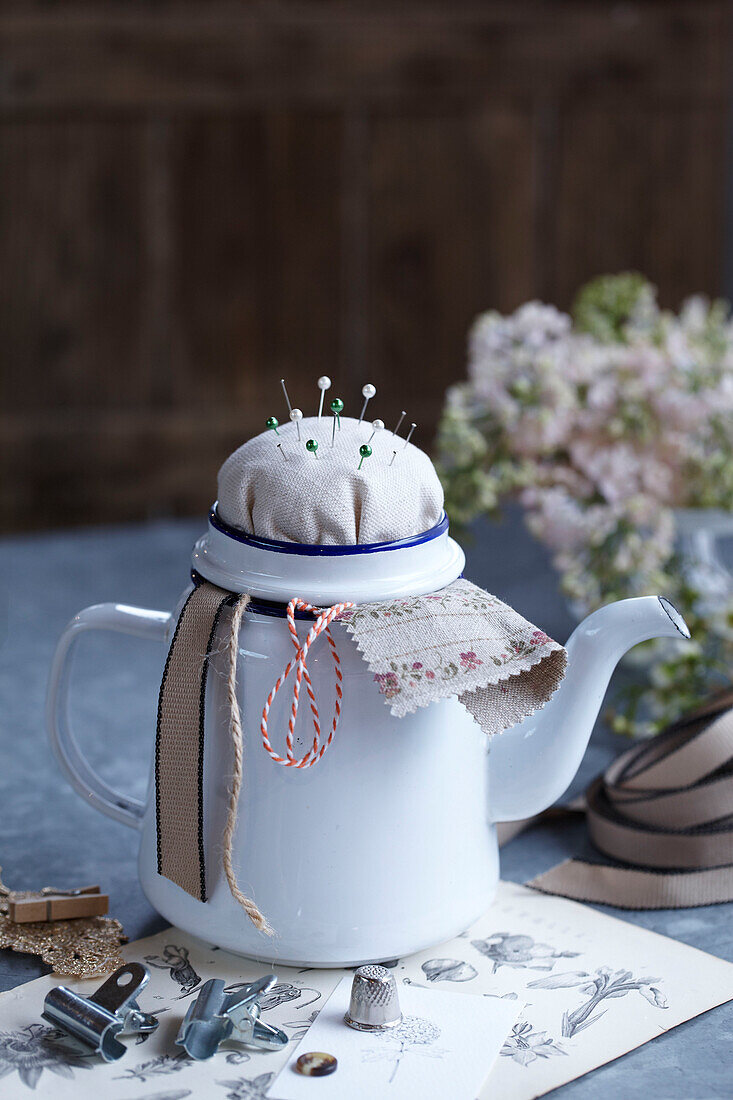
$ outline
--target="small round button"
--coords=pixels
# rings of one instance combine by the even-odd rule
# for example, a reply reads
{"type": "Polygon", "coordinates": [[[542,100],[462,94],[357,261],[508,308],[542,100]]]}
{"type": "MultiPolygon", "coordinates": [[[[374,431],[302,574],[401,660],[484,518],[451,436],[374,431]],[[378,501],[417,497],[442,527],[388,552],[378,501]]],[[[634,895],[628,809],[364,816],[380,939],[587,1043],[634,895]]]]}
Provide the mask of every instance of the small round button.
{"type": "Polygon", "coordinates": [[[324,1052],[314,1052],[316,1051],[303,1054],[296,1060],[295,1067],[300,1074],[308,1076],[324,1076],[329,1075],[336,1071],[338,1064],[337,1060],[334,1056],[324,1052]]]}

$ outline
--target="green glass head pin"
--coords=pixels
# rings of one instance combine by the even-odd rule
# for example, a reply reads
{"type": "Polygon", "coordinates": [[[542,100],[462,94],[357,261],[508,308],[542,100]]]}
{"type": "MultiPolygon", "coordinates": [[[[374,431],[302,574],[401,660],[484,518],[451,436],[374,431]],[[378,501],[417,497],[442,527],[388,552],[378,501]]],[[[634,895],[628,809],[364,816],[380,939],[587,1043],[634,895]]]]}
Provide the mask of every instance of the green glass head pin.
{"type": "Polygon", "coordinates": [[[307,440],[305,445],[307,450],[312,453],[317,460],[318,457],[317,453],[318,449],[318,442],[314,439],[307,440]]]}
{"type": "Polygon", "coordinates": [[[276,435],[280,435],[279,434],[278,430],[279,422],[273,415],[266,420],[266,429],[274,431],[276,435]]]}
{"type": "Polygon", "coordinates": [[[340,431],[341,426],[340,421],[340,413],[342,412],[344,405],[342,399],[336,398],[330,402],[330,408],[333,414],[332,439],[332,448],[335,440],[335,433],[337,424],[340,431]]]}
{"type": "Polygon", "coordinates": [[[372,448],[367,444],[362,444],[359,449],[359,453],[361,457],[359,465],[357,470],[360,470],[364,460],[372,455],[372,448]]]}

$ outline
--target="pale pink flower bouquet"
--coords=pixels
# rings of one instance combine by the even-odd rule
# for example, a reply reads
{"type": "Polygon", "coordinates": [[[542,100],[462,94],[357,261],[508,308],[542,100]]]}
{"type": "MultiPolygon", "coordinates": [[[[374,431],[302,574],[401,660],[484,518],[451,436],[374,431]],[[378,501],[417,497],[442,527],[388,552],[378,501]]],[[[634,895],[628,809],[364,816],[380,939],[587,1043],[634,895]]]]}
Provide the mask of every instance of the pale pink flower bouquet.
{"type": "Polygon", "coordinates": [[[676,554],[675,512],[686,507],[733,511],[733,324],[727,304],[692,297],[675,313],[659,309],[654,288],[640,275],[599,277],[580,291],[571,315],[537,302],[527,303],[509,317],[491,311],[477,318],[469,337],[468,380],[449,389],[438,438],[439,463],[451,520],[464,524],[480,513],[493,513],[510,497],[522,503],[531,532],[550,548],[566,594],[578,612],[627,596],[663,592],[677,601],[693,629],[692,643],[654,651],[649,687],[637,686],[613,716],[617,730],[651,733],[697,703],[701,696],[733,679],[733,604],[729,597],[710,608],[676,554]]]}

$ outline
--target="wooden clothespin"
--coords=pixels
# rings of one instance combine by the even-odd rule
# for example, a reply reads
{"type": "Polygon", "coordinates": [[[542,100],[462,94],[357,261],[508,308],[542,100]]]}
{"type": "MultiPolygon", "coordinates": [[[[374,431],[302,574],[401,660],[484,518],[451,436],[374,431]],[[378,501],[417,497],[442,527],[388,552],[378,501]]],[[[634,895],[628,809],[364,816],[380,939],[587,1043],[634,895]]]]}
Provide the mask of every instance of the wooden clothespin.
{"type": "Polygon", "coordinates": [[[109,896],[101,893],[98,884],[64,892],[46,891],[24,898],[8,898],[8,918],[15,923],[62,920],[84,917],[101,916],[107,914],[109,906],[109,896]]]}

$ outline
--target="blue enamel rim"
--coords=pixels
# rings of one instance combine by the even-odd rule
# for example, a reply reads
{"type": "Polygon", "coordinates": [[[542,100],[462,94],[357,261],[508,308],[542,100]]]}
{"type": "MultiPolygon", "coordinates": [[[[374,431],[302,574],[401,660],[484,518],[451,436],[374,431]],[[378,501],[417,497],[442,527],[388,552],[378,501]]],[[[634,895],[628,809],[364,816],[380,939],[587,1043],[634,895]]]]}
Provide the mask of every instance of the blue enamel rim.
{"type": "Polygon", "coordinates": [[[447,514],[443,512],[441,519],[433,528],[414,536],[396,541],[346,546],[323,546],[316,544],[301,544],[270,539],[246,534],[226,524],[219,516],[216,503],[210,511],[209,518],[210,525],[223,534],[239,542],[261,549],[303,556],[345,556],[396,550],[412,547],[433,540],[448,531],[449,525],[447,514]]]}

